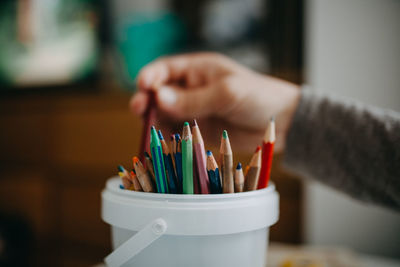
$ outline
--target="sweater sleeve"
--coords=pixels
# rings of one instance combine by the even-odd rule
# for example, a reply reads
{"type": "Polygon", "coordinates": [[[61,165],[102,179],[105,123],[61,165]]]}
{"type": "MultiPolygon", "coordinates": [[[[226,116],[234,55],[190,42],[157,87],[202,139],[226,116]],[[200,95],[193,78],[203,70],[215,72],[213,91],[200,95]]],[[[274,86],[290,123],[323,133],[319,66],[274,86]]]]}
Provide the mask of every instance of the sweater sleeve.
{"type": "Polygon", "coordinates": [[[359,103],[341,100],[328,96],[321,96],[307,90],[303,90],[300,102],[295,114],[287,137],[284,166],[299,175],[312,178],[346,193],[357,199],[364,201],[382,205],[400,210],[400,114],[393,111],[379,109],[363,105],[359,103]]]}

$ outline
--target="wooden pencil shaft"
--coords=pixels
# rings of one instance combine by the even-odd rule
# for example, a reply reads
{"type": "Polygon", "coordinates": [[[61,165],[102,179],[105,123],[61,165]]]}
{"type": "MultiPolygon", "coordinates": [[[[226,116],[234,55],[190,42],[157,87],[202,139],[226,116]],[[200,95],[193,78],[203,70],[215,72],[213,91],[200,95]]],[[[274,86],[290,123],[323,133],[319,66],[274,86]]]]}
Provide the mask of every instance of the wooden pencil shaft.
{"type": "Polygon", "coordinates": [[[232,154],[224,154],[222,158],[222,173],[223,177],[222,178],[223,182],[222,183],[223,189],[223,193],[234,193],[234,182],[232,170],[233,166],[233,159],[232,154]]]}
{"type": "Polygon", "coordinates": [[[124,188],[127,189],[131,187],[132,185],[132,181],[126,176],[124,174],[121,178],[122,183],[124,188]]]}
{"type": "Polygon", "coordinates": [[[235,192],[243,192],[244,182],[244,178],[243,171],[240,167],[240,169],[236,169],[235,171],[234,184],[235,192]]]}
{"type": "Polygon", "coordinates": [[[260,174],[261,164],[261,147],[257,147],[256,151],[253,155],[250,161],[249,165],[249,169],[246,175],[245,180],[245,184],[244,189],[245,191],[249,191],[257,189],[260,174]]]}
{"type": "Polygon", "coordinates": [[[140,184],[136,175],[132,172],[131,172],[130,176],[132,181],[133,187],[135,191],[143,191],[143,189],[140,184]]]}
{"type": "Polygon", "coordinates": [[[164,154],[170,154],[170,151],[168,146],[165,140],[163,139],[160,140],[160,141],[163,153],[164,154]]]}
{"type": "Polygon", "coordinates": [[[221,139],[220,154],[220,166],[222,182],[223,192],[226,193],[233,193],[234,191],[234,180],[232,170],[233,164],[233,160],[232,151],[227,132],[224,129],[223,134],[221,139]]]}
{"type": "Polygon", "coordinates": [[[149,158],[151,157],[145,157],[145,161],[147,172],[148,170],[149,175],[155,185],[156,182],[155,177],[153,164],[151,159],[149,158]]]}
{"type": "Polygon", "coordinates": [[[244,191],[249,191],[256,190],[257,188],[259,176],[260,171],[260,167],[258,167],[250,166],[245,180],[244,191]]]}
{"type": "Polygon", "coordinates": [[[119,174],[120,178],[121,176],[122,183],[125,189],[132,187],[133,183],[133,182],[128,172],[121,166],[119,166],[120,171],[119,174]]]}
{"type": "Polygon", "coordinates": [[[173,168],[175,173],[176,176],[176,169],[175,156],[174,156],[176,152],[176,144],[175,140],[174,135],[171,135],[169,145],[169,149],[172,159],[173,168]]]}
{"type": "Polygon", "coordinates": [[[149,178],[148,172],[144,167],[140,161],[138,160],[136,163],[134,160],[134,166],[136,173],[137,178],[141,186],[145,192],[155,192],[155,190],[153,186],[153,184],[150,177],[149,178]]]}

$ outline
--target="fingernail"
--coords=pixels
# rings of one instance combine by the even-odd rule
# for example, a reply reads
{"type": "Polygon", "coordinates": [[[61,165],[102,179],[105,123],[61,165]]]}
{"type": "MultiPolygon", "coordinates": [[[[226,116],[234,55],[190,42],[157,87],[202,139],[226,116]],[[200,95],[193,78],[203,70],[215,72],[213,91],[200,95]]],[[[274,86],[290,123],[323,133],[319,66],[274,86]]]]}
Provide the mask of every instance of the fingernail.
{"type": "Polygon", "coordinates": [[[173,105],[176,103],[177,97],[176,93],[172,88],[167,86],[162,86],[164,87],[161,87],[158,93],[158,97],[159,101],[161,101],[165,104],[169,106],[173,105]]]}

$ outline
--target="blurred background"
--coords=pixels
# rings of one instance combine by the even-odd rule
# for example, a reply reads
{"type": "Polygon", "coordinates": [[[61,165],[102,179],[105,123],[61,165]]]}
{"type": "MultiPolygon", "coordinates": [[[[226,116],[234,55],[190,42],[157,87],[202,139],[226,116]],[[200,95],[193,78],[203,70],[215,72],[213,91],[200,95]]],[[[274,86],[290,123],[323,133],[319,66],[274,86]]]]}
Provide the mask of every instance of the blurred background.
{"type": "MultiPolygon", "coordinates": [[[[110,251],[109,227],[100,218],[100,194],[107,178],[116,174],[116,166],[121,163],[130,167],[130,159],[138,150],[142,122],[128,111],[128,101],[135,89],[134,82],[138,71],[147,63],[162,55],[206,50],[221,52],[255,70],[300,84],[309,83],[313,90],[344,95],[375,105],[400,111],[400,0],[297,0],[195,0],[2,0],[0,4],[0,154],[0,266],[89,266],[100,262],[110,251]]],[[[331,248],[328,258],[352,255],[358,265],[333,264],[328,266],[399,266],[400,252],[400,215],[384,208],[364,205],[317,183],[292,176],[280,168],[281,154],[274,159],[272,177],[281,196],[280,220],[271,230],[271,241],[280,243],[271,249],[271,257],[289,249],[331,248]]],[[[249,155],[236,153],[238,159],[249,160],[249,155]]]]}

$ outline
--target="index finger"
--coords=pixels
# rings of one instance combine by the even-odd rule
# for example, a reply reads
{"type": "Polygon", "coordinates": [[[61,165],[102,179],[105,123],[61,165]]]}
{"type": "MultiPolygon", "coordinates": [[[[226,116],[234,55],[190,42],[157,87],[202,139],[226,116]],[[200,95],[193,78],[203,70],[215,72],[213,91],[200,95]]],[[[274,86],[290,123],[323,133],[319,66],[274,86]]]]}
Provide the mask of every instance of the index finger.
{"type": "Polygon", "coordinates": [[[188,68],[191,63],[192,59],[189,55],[181,55],[179,56],[175,56],[163,58],[157,60],[149,64],[143,68],[140,72],[138,76],[138,80],[137,85],[140,90],[147,90],[156,89],[160,86],[167,83],[177,81],[185,77],[188,68]]]}

